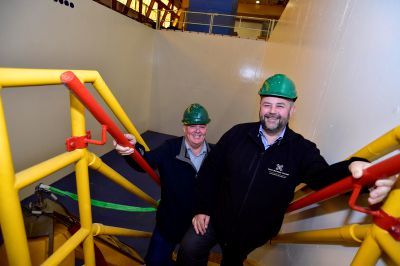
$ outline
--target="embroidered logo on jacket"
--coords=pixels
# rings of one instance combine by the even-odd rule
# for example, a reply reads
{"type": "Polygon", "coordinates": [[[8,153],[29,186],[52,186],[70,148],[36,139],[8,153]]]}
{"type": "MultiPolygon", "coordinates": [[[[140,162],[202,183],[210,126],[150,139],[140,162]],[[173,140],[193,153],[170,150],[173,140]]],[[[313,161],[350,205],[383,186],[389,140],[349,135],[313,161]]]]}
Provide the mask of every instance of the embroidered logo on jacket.
{"type": "Polygon", "coordinates": [[[284,172],[283,169],[284,165],[282,164],[276,164],[276,165],[275,169],[268,168],[268,174],[276,176],[282,178],[287,178],[289,175],[289,173],[284,172]]]}

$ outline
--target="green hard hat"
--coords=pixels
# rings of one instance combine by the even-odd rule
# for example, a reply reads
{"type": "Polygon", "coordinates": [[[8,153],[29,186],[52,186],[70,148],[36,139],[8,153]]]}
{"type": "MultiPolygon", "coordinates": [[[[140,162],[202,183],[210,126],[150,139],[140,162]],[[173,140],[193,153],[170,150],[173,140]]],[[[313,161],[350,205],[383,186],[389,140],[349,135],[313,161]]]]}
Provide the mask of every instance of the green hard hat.
{"type": "Polygon", "coordinates": [[[207,111],[204,107],[197,103],[194,103],[187,107],[183,114],[182,124],[187,125],[197,125],[208,124],[211,120],[208,115],[207,111]]]}
{"type": "Polygon", "coordinates": [[[294,101],[297,99],[297,94],[296,90],[295,85],[292,80],[289,79],[286,75],[282,74],[276,74],[266,79],[259,91],[258,94],[261,96],[273,96],[290,99],[294,101]]]}

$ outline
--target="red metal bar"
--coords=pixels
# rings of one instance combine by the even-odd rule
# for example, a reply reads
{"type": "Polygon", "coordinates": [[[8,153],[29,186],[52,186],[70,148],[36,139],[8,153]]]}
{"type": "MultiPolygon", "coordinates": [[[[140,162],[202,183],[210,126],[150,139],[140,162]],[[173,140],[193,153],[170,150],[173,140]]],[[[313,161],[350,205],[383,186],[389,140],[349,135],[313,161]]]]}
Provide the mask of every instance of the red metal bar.
{"type": "Polygon", "coordinates": [[[387,159],[368,168],[364,170],[364,174],[361,179],[356,179],[351,176],[345,178],[333,184],[313,193],[290,204],[287,210],[289,212],[296,210],[315,203],[321,201],[328,199],[339,194],[342,194],[351,190],[354,185],[358,185],[365,186],[373,184],[376,180],[392,176],[400,172],[400,153],[387,159]]]}
{"type": "Polygon", "coordinates": [[[91,144],[98,145],[103,145],[105,144],[107,140],[106,135],[107,131],[107,127],[106,125],[102,125],[102,138],[99,142],[99,140],[94,140],[90,138],[85,139],[86,142],[91,144]]]}
{"type": "Polygon", "coordinates": [[[160,180],[158,176],[129,141],[127,139],[117,126],[97,102],[94,98],[90,93],[75,75],[72,71],[66,71],[61,76],[61,80],[78,98],[86,107],[99,122],[101,124],[107,126],[107,130],[109,133],[121,146],[130,147],[134,149],[134,152],[130,155],[151,177],[157,184],[160,184],[160,180]]]}

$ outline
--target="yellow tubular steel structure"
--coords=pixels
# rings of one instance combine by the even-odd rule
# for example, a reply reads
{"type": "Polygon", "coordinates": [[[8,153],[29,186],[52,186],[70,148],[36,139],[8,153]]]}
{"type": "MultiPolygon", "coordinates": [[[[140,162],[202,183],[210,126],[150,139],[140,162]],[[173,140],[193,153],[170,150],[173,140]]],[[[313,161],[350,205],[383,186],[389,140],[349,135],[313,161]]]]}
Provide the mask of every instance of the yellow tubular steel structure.
{"type": "Polygon", "coordinates": [[[15,189],[19,190],[57,171],[79,160],[84,154],[80,148],[71,152],[64,153],[48,160],[26,169],[19,172],[14,176],[16,177],[15,184],[15,189]]]}
{"type": "Polygon", "coordinates": [[[0,96],[0,147],[1,151],[0,168],[0,179],[1,183],[0,188],[0,223],[5,246],[10,265],[31,265],[26,235],[21,208],[19,200],[18,191],[14,188],[15,178],[14,169],[11,152],[8,136],[1,95],[0,96]]]}
{"type": "Polygon", "coordinates": [[[128,191],[154,206],[157,207],[158,203],[153,198],[126,179],[113,169],[107,165],[98,157],[92,153],[88,153],[88,159],[90,168],[97,171],[106,176],[112,181],[124,188],[128,191]]]}
{"type": "Polygon", "coordinates": [[[359,243],[363,241],[365,237],[370,231],[372,225],[365,225],[351,224],[353,225],[348,225],[338,228],[325,229],[319,230],[299,232],[293,233],[282,234],[272,242],[276,243],[338,243],[342,242],[359,243]]]}
{"type": "MultiPolygon", "coordinates": [[[[376,262],[379,258],[380,254],[376,252],[376,247],[378,247],[380,251],[385,253],[396,265],[400,265],[400,242],[395,240],[388,232],[382,229],[376,225],[373,225],[368,241],[362,244],[353,261],[353,265],[376,265],[374,264],[368,264],[370,260],[365,259],[367,258],[371,258],[372,254],[377,254],[373,258],[376,262]]],[[[390,193],[388,198],[382,206],[382,210],[394,217],[400,218],[400,179],[398,179],[395,187],[390,193]]]]}
{"type": "Polygon", "coordinates": [[[397,126],[380,137],[368,144],[364,147],[349,157],[359,157],[367,159],[370,161],[373,161],[383,156],[400,148],[400,126],[397,126]]]}
{"type": "MultiPolygon", "coordinates": [[[[0,172],[0,222],[9,264],[14,265],[31,265],[29,250],[18,193],[19,190],[75,162],[75,168],[79,210],[81,228],[46,260],[42,265],[59,265],[78,245],[83,244],[83,249],[85,265],[90,266],[95,266],[94,241],[93,234],[111,234],[135,237],[150,237],[152,233],[97,224],[93,224],[91,211],[88,166],[98,171],[114,182],[152,205],[157,206],[156,201],[108,166],[99,158],[85,148],[64,153],[37,164],[15,174],[1,96],[1,91],[8,87],[32,86],[61,84],[60,75],[67,70],[30,69],[0,68],[0,145],[1,149],[0,172]]],[[[148,150],[147,146],[97,71],[78,70],[74,72],[81,82],[91,82],[101,96],[128,132],[134,135],[141,144],[148,150]]],[[[70,105],[72,136],[86,136],[85,117],[85,106],[70,92],[70,105]]]]}
{"type": "MultiPolygon", "coordinates": [[[[400,126],[397,126],[383,135],[378,138],[365,146],[347,158],[356,157],[364,158],[370,161],[373,161],[400,148],[400,126]]],[[[302,189],[307,185],[301,184],[296,188],[296,192],[302,189]]],[[[301,196],[299,191],[295,198],[303,197],[301,196]]]]}
{"type": "MultiPolygon", "coordinates": [[[[157,202],[104,163],[95,155],[85,148],[62,154],[26,169],[15,174],[1,96],[1,90],[8,87],[51,85],[60,84],[60,75],[67,70],[30,69],[0,68],[0,144],[1,149],[0,172],[0,222],[7,254],[10,265],[31,265],[28,246],[18,194],[19,190],[75,162],[76,180],[81,228],[46,260],[42,265],[57,265],[82,242],[84,254],[85,265],[90,266],[95,265],[94,246],[94,235],[103,234],[108,234],[139,237],[149,237],[152,233],[98,224],[93,224],[91,212],[88,167],[98,171],[114,182],[156,207],[157,202]]],[[[400,265],[400,242],[393,239],[391,235],[374,224],[366,225],[351,224],[336,228],[291,233],[279,235],[273,242],[290,243],[338,243],[342,242],[360,244],[359,249],[353,260],[352,265],[375,265],[380,256],[384,254],[392,260],[396,265],[400,265]]],[[[108,105],[128,132],[132,133],[142,145],[149,149],[97,71],[76,70],[75,74],[83,82],[90,82],[108,105]]],[[[366,158],[372,161],[395,150],[400,147],[400,126],[390,131],[352,155],[366,158]]],[[[72,132],[72,136],[82,136],[86,134],[84,113],[86,109],[74,95],[70,93],[70,105],[72,132]]],[[[385,212],[394,217],[400,217],[400,182],[398,181],[395,188],[389,195],[382,208],[385,212]]]]}
{"type": "Polygon", "coordinates": [[[151,237],[151,233],[149,232],[141,231],[137,230],[118,228],[120,227],[106,226],[98,223],[94,223],[92,227],[92,231],[94,236],[103,234],[114,235],[124,236],[135,237],[151,237]]]}
{"type": "MultiPolygon", "coordinates": [[[[289,233],[281,234],[272,241],[275,243],[317,243],[336,244],[342,242],[347,243],[351,242],[356,243],[360,243],[360,247],[351,264],[354,265],[370,266],[375,265],[382,254],[390,258],[395,265],[400,265],[400,242],[395,240],[388,232],[373,224],[360,225],[356,224],[351,224],[339,228],[335,228],[289,233]]],[[[352,155],[352,156],[365,158],[371,161],[375,160],[400,148],[400,126],[398,126],[383,135],[370,143],[352,155]]],[[[398,179],[396,184],[388,196],[381,209],[393,217],[400,218],[400,179],[398,179]]]]}
{"type": "MultiPolygon", "coordinates": [[[[86,230],[91,231],[92,222],[91,211],[91,204],[89,184],[88,165],[87,156],[83,156],[75,165],[76,180],[77,188],[78,201],[80,220],[81,228],[86,230]]],[[[85,115],[84,113],[85,109],[81,102],[70,92],[71,119],[72,131],[72,136],[83,136],[86,134],[85,125],[85,115]]],[[[93,235],[89,234],[83,241],[83,248],[85,265],[91,266],[95,266],[95,261],[94,244],[93,235]]],[[[87,153],[86,147],[83,151],[87,153]]]]}
{"type": "Polygon", "coordinates": [[[74,251],[74,249],[78,247],[90,234],[91,233],[87,229],[81,228],[66,241],[68,242],[65,243],[50,256],[42,265],[51,266],[55,265],[59,265],[68,254],[74,251]]]}
{"type": "MultiPolygon", "coordinates": [[[[35,86],[40,85],[52,85],[61,84],[60,75],[64,72],[70,70],[36,69],[3,68],[0,68],[0,87],[6,88],[7,87],[35,86]]],[[[149,148],[140,135],[106,84],[98,72],[91,70],[74,70],[75,75],[79,78],[82,83],[92,83],[95,89],[108,105],[110,109],[128,132],[134,135],[138,142],[144,146],[147,151],[149,148]]]]}

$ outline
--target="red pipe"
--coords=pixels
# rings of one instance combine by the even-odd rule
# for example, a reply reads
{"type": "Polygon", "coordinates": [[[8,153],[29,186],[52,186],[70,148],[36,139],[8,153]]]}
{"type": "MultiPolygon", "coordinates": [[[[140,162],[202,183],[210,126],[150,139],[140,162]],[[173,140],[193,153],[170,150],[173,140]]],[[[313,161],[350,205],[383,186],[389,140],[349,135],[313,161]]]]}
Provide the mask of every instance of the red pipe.
{"type": "Polygon", "coordinates": [[[339,194],[342,194],[351,190],[353,186],[358,185],[365,186],[373,184],[376,180],[392,176],[400,172],[400,154],[393,156],[364,170],[364,174],[360,179],[356,179],[351,176],[349,176],[343,179],[320,190],[313,193],[290,204],[286,212],[290,212],[304,207],[315,203],[321,201],[328,199],[339,194]]]}
{"type": "Polygon", "coordinates": [[[158,176],[154,171],[143,158],[140,154],[128,140],[113,121],[96,101],[90,93],[75,75],[72,71],[66,71],[61,76],[61,80],[78,98],[86,107],[98,121],[101,124],[107,126],[107,130],[112,137],[116,140],[119,145],[132,148],[134,149],[134,152],[130,155],[151,177],[157,184],[160,184],[160,180],[158,176]]]}

